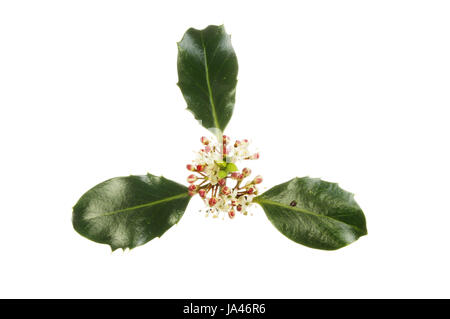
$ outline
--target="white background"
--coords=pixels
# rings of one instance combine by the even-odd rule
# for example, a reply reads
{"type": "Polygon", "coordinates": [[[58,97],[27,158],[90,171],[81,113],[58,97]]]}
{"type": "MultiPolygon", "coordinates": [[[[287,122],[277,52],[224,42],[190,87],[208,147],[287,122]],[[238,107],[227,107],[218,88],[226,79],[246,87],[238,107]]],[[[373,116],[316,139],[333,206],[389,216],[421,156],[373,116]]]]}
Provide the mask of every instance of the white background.
{"type": "Polygon", "coordinates": [[[0,297],[110,298],[374,298],[449,297],[449,243],[450,211],[449,207],[450,5],[448,1],[121,1],[88,1],[1,1],[0,6],[0,130],[1,137],[0,196],[0,297]],[[308,175],[339,183],[344,189],[352,191],[366,215],[369,234],[344,249],[332,252],[314,250],[292,242],[277,231],[257,206],[252,217],[238,216],[234,221],[207,219],[198,211],[203,203],[193,199],[181,221],[162,237],[131,251],[111,253],[110,248],[84,239],[71,228],[71,209],[81,195],[92,186],[111,177],[150,172],[185,184],[186,168],[206,131],[193,120],[177,86],[176,45],[187,28],[223,23],[231,35],[240,66],[236,107],[226,133],[234,138],[250,138],[262,154],[251,168],[265,177],[266,189],[295,177],[308,175]]]}

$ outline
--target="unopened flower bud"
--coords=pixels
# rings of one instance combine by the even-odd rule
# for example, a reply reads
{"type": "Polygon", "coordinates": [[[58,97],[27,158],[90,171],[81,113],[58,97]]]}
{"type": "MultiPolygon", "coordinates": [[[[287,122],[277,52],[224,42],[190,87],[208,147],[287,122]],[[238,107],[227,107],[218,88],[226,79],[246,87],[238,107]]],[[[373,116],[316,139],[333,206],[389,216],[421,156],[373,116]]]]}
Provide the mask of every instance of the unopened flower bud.
{"type": "Polygon", "coordinates": [[[255,160],[259,159],[259,153],[254,153],[256,154],[252,154],[249,158],[251,160],[255,160]]]}
{"type": "Polygon", "coordinates": [[[193,192],[197,190],[197,185],[196,185],[193,184],[189,185],[188,190],[193,192]]]}
{"type": "Polygon", "coordinates": [[[189,175],[187,179],[188,183],[193,183],[197,181],[198,177],[192,174],[190,175],[189,175]]]}
{"type": "Polygon", "coordinates": [[[236,207],[237,211],[241,212],[242,210],[242,205],[239,205],[236,207]]]}
{"type": "Polygon", "coordinates": [[[210,198],[208,204],[209,202],[209,206],[211,206],[211,207],[215,205],[217,203],[217,199],[215,197],[211,197],[213,198],[210,198]]]}
{"type": "Polygon", "coordinates": [[[198,193],[200,196],[200,197],[204,198],[206,195],[206,190],[204,189],[200,189],[198,192],[198,193]]]}
{"type": "Polygon", "coordinates": [[[239,178],[240,174],[239,172],[232,172],[231,174],[231,178],[237,180],[239,178]]]}
{"type": "Polygon", "coordinates": [[[229,187],[225,186],[222,188],[222,192],[224,195],[228,195],[231,194],[231,189],[229,187]]]}
{"type": "Polygon", "coordinates": [[[259,184],[262,183],[263,179],[261,175],[257,175],[253,180],[254,185],[255,184],[259,184]]]}
{"type": "Polygon", "coordinates": [[[234,210],[230,210],[228,213],[229,218],[231,219],[235,217],[235,213],[234,210]]]}
{"type": "Polygon", "coordinates": [[[198,165],[197,164],[196,169],[198,172],[202,172],[204,169],[205,168],[204,165],[198,165]]]}
{"type": "Polygon", "coordinates": [[[202,137],[201,138],[201,143],[205,145],[208,145],[210,142],[208,138],[204,136],[202,137]]]}
{"type": "Polygon", "coordinates": [[[221,186],[225,186],[226,184],[226,180],[224,179],[220,179],[218,182],[219,185],[221,186]]]}
{"type": "Polygon", "coordinates": [[[256,190],[252,187],[250,187],[247,191],[248,194],[253,194],[255,191],[256,190]]]}
{"type": "Polygon", "coordinates": [[[191,164],[189,164],[185,167],[190,171],[195,171],[195,166],[191,164]]]}
{"type": "Polygon", "coordinates": [[[245,168],[242,170],[242,174],[246,177],[250,175],[251,173],[251,169],[247,168],[245,168]]]}

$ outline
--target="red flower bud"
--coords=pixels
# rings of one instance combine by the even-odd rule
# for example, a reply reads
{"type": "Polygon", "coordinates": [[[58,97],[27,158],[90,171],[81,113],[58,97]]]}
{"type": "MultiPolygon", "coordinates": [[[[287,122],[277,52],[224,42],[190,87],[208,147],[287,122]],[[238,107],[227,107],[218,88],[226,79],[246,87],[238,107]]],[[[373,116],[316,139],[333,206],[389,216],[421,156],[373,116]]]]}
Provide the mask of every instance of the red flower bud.
{"type": "Polygon", "coordinates": [[[201,138],[201,143],[205,145],[208,145],[210,142],[208,138],[204,136],[202,137],[201,138]]]}
{"type": "Polygon", "coordinates": [[[226,186],[221,189],[223,190],[221,190],[224,195],[228,195],[231,194],[231,189],[228,187],[226,186]]]}
{"type": "Polygon", "coordinates": [[[204,169],[204,165],[198,165],[197,164],[196,169],[198,172],[202,172],[204,169]]]}
{"type": "Polygon", "coordinates": [[[211,207],[215,205],[217,203],[217,199],[214,197],[213,197],[209,199],[209,204],[211,207]]]}
{"type": "Polygon", "coordinates": [[[239,177],[240,173],[238,172],[232,172],[231,174],[231,178],[237,180],[239,177]]]}
{"type": "Polygon", "coordinates": [[[198,192],[200,196],[200,197],[204,198],[206,195],[206,190],[204,189],[200,189],[198,192]]]}
{"type": "Polygon", "coordinates": [[[188,183],[193,183],[197,181],[198,177],[192,174],[190,175],[189,175],[187,179],[188,183]]]}
{"type": "Polygon", "coordinates": [[[195,171],[195,169],[194,165],[190,164],[189,164],[185,167],[190,171],[195,171]]]}
{"type": "Polygon", "coordinates": [[[258,184],[262,183],[263,179],[261,175],[258,175],[254,178],[253,182],[254,184],[258,184]]]}
{"type": "Polygon", "coordinates": [[[226,180],[224,179],[220,179],[218,182],[219,185],[221,186],[225,186],[226,184],[226,180]]]}
{"type": "Polygon", "coordinates": [[[234,210],[232,210],[228,212],[228,215],[230,219],[234,218],[235,217],[235,213],[234,210]]]}

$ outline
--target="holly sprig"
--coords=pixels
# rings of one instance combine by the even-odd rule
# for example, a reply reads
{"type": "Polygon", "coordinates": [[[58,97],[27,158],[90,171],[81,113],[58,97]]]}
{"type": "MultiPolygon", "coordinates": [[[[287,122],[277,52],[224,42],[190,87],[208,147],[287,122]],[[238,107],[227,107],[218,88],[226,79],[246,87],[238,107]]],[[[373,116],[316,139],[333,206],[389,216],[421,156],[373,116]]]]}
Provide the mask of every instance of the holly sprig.
{"type": "Polygon", "coordinates": [[[178,44],[178,84],[187,104],[187,108],[201,124],[214,136],[210,139],[202,136],[201,141],[204,146],[195,160],[186,167],[195,174],[188,175],[188,187],[163,177],[150,174],[111,178],[95,186],[82,195],[73,208],[72,220],[74,229],[80,234],[93,241],[109,245],[113,251],[119,248],[132,249],[162,235],[181,219],[191,198],[197,194],[204,200],[207,212],[215,216],[226,212],[231,219],[239,212],[245,215],[250,206],[257,204],[261,206],[269,220],[283,235],[300,244],[316,249],[335,250],[348,245],[367,233],[364,213],[354,199],[354,195],[342,189],[337,184],[310,177],[295,178],[276,186],[261,194],[256,186],[262,182],[260,174],[245,184],[244,179],[250,175],[250,168],[237,169],[239,161],[259,158],[259,153],[250,153],[246,147],[248,143],[239,140],[230,146],[230,139],[223,134],[233,114],[238,70],[237,58],[231,43],[230,35],[225,32],[224,26],[211,25],[201,31],[190,27],[178,44]],[[208,146],[210,141],[216,143],[214,149],[208,146]],[[234,186],[229,186],[229,182],[235,182],[234,186]],[[200,184],[194,184],[200,179],[200,184]]]}

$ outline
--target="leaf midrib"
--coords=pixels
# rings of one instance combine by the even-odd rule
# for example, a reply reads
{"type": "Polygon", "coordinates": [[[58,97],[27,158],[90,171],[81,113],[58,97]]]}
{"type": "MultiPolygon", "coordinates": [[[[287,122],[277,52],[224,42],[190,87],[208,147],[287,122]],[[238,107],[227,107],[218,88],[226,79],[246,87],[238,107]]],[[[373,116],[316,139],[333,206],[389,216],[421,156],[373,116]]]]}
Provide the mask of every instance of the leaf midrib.
{"type": "Polygon", "coordinates": [[[118,210],[101,214],[91,218],[87,218],[87,220],[114,215],[119,213],[126,212],[142,208],[149,207],[160,204],[166,202],[185,197],[189,196],[188,195],[187,193],[181,193],[183,194],[176,195],[148,203],[138,205],[131,207],[125,208],[118,210]]]}
{"type": "Polygon", "coordinates": [[[213,98],[209,75],[208,63],[206,51],[206,47],[204,41],[202,32],[200,32],[200,36],[203,49],[204,57],[204,63],[206,79],[210,103],[212,111],[213,118],[215,126],[219,129],[221,129],[219,124],[216,112],[216,110],[213,98]]]}
{"type": "Polygon", "coordinates": [[[315,217],[324,218],[330,219],[346,225],[351,227],[361,233],[365,232],[358,227],[347,223],[337,219],[330,217],[330,216],[318,214],[314,212],[294,206],[283,204],[270,200],[269,200],[262,198],[255,198],[254,201],[261,204],[265,203],[269,205],[277,206],[289,209],[303,213],[315,216],[315,217]]]}

